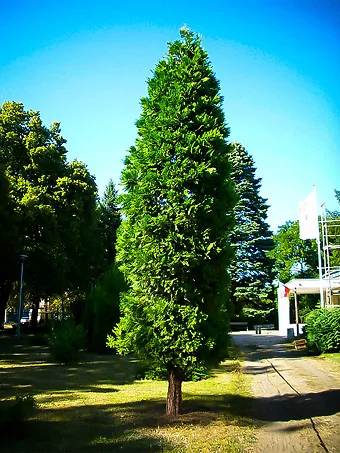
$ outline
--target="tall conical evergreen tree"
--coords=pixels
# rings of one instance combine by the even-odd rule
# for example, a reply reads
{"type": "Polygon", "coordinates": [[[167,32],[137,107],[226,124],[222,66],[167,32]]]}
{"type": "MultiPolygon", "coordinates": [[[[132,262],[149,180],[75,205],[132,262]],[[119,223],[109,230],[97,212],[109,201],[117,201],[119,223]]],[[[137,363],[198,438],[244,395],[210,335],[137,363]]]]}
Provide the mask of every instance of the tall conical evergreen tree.
{"type": "Polygon", "coordinates": [[[231,238],[231,242],[236,254],[230,267],[232,282],[232,296],[236,314],[240,313],[244,307],[263,309],[267,307],[268,297],[272,291],[271,284],[274,278],[273,267],[273,261],[267,254],[274,246],[272,234],[266,221],[268,208],[267,200],[260,196],[261,178],[256,178],[255,174],[256,170],[253,159],[240,143],[231,143],[230,162],[232,166],[231,176],[238,196],[238,201],[234,209],[235,217],[235,225],[231,238]]]}
{"type": "Polygon", "coordinates": [[[113,180],[110,180],[106,188],[102,198],[99,204],[99,224],[101,235],[101,239],[103,243],[105,262],[105,270],[114,263],[116,252],[116,242],[117,230],[121,222],[120,210],[117,201],[117,192],[113,180]]]}
{"type": "Polygon", "coordinates": [[[133,351],[148,361],[167,368],[169,379],[166,413],[175,415],[181,412],[181,384],[187,368],[197,364],[219,361],[225,357],[228,338],[228,277],[226,270],[231,260],[231,250],[227,240],[233,224],[232,211],[235,199],[229,173],[227,137],[229,133],[225,123],[219,87],[206,52],[202,49],[199,37],[187,29],[180,29],[181,39],[170,44],[167,56],[157,64],[153,77],[148,81],[148,96],[142,99],[142,112],[137,124],[139,137],[126,159],[122,180],[126,192],[121,198],[125,218],[118,232],[117,258],[131,287],[122,300],[123,317],[108,342],[122,352],[133,351]]]}

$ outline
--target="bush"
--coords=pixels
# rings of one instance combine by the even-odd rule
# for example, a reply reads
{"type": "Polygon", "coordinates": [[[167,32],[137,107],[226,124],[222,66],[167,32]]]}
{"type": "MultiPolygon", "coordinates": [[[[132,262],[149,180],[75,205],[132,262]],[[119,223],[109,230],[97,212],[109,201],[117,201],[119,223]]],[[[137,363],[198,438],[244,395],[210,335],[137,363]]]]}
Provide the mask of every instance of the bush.
{"type": "Polygon", "coordinates": [[[321,309],[313,310],[306,318],[306,323],[305,330],[308,346],[312,351],[317,353],[334,352],[340,350],[340,308],[330,308],[326,309],[321,309]]]}
{"type": "Polygon", "coordinates": [[[19,395],[13,400],[5,400],[1,402],[0,409],[0,433],[4,433],[8,437],[18,437],[22,433],[23,427],[28,418],[33,410],[36,406],[36,402],[34,396],[27,394],[19,395]]]}
{"type": "Polygon", "coordinates": [[[85,334],[81,325],[76,325],[73,318],[54,321],[49,345],[50,351],[55,361],[64,364],[68,364],[77,361],[80,350],[84,348],[85,342],[85,334]]]}
{"type": "Polygon", "coordinates": [[[120,293],[127,290],[127,285],[122,274],[116,265],[113,265],[102,277],[86,300],[83,324],[87,332],[87,346],[90,350],[101,353],[109,351],[106,345],[107,340],[107,336],[112,330],[119,320],[120,316],[120,311],[119,307],[120,299],[120,293]]]}

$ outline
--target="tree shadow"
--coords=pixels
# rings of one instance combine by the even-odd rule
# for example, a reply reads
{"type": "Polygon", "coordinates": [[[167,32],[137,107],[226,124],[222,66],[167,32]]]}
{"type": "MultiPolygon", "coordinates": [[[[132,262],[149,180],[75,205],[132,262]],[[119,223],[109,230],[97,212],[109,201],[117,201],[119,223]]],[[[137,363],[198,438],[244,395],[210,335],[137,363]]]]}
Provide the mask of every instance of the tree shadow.
{"type": "Polygon", "coordinates": [[[73,390],[95,392],[113,392],[112,386],[132,383],[135,379],[138,363],[134,358],[111,355],[100,355],[92,353],[83,353],[80,357],[80,363],[65,366],[52,362],[47,347],[18,344],[13,341],[0,349],[0,360],[4,365],[0,370],[0,396],[10,397],[17,394],[18,390],[43,394],[56,391],[69,391],[73,390]]]}
{"type": "MultiPolygon", "coordinates": [[[[216,422],[224,421],[225,425],[250,426],[259,423],[298,421],[307,420],[311,417],[328,416],[337,413],[340,407],[340,389],[311,393],[303,395],[292,395],[258,398],[229,394],[207,395],[197,395],[184,392],[184,414],[178,417],[165,416],[165,402],[162,398],[107,404],[73,405],[68,407],[58,406],[58,394],[50,398],[54,403],[52,407],[38,409],[36,414],[30,421],[24,438],[13,442],[4,441],[4,451],[11,453],[26,453],[53,451],[72,452],[159,452],[171,447],[171,443],[159,434],[160,430],[167,428],[202,426],[207,426],[216,422]]],[[[292,430],[302,429],[304,423],[286,428],[292,430]]],[[[174,445],[180,449],[181,445],[174,445]]]]}
{"type": "Polygon", "coordinates": [[[233,339],[237,347],[238,347],[242,350],[249,361],[256,361],[264,359],[277,358],[294,358],[308,355],[308,350],[295,350],[293,343],[287,343],[287,339],[285,337],[273,334],[258,335],[249,333],[244,335],[234,335],[233,339]]]}
{"type": "MultiPolygon", "coordinates": [[[[329,390],[318,393],[310,393],[303,395],[290,395],[283,397],[254,398],[234,395],[192,395],[188,392],[184,396],[184,414],[178,417],[169,417],[164,414],[164,401],[159,399],[151,399],[132,402],[89,406],[55,407],[47,409],[38,409],[38,414],[31,420],[25,437],[15,442],[5,442],[5,452],[28,452],[26,453],[51,451],[76,452],[161,452],[172,444],[158,433],[164,428],[179,427],[207,426],[221,419],[226,425],[253,426],[258,422],[266,423],[275,422],[302,421],[302,423],[277,428],[289,431],[302,429],[309,418],[336,414],[339,410],[340,390],[329,390]]],[[[179,444],[175,448],[181,448],[179,444]]]]}
{"type": "MultiPolygon", "coordinates": [[[[266,422],[285,422],[293,420],[302,420],[314,417],[329,416],[340,412],[340,389],[332,389],[321,392],[303,394],[301,395],[293,394],[259,398],[247,397],[236,395],[220,395],[212,399],[210,395],[201,395],[198,399],[200,405],[195,409],[196,400],[191,403],[190,410],[193,411],[197,410],[201,411],[204,407],[208,410],[212,410],[216,413],[227,413],[235,415],[247,416],[250,420],[266,422]]],[[[188,395],[189,398],[198,398],[192,395],[188,395]]]]}

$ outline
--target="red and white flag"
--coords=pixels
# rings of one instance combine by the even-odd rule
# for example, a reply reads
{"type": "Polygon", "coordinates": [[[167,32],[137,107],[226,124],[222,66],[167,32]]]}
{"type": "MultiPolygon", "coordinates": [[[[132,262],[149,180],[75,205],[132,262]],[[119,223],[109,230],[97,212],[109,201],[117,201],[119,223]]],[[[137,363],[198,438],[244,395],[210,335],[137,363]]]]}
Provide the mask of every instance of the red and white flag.
{"type": "Polygon", "coordinates": [[[289,297],[290,293],[290,289],[286,286],[281,283],[279,283],[278,294],[279,292],[279,298],[289,297]]]}

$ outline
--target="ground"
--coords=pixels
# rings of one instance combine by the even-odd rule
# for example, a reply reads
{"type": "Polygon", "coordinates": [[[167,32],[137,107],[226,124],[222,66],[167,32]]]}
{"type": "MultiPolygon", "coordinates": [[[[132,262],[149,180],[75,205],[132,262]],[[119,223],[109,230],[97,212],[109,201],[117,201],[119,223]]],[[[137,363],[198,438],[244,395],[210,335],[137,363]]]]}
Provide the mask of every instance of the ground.
{"type": "Polygon", "coordinates": [[[167,453],[243,453],[254,440],[254,424],[246,415],[251,403],[248,378],[241,373],[239,360],[230,359],[213,371],[210,378],[199,382],[183,382],[184,414],[176,418],[164,416],[167,387],[167,381],[136,380],[137,361],[130,357],[84,353],[79,363],[68,366],[60,365],[52,362],[46,346],[30,345],[30,340],[35,343],[36,338],[23,336],[20,345],[16,339],[4,336],[0,340],[0,416],[7,399],[11,400],[14,396],[27,393],[35,396],[38,406],[24,426],[19,427],[15,423],[10,433],[0,425],[0,450],[9,453],[56,453],[60,452],[95,453],[107,452],[146,453],[158,452],[167,453]]]}
{"type": "Polygon", "coordinates": [[[295,351],[291,344],[286,344],[286,338],[276,333],[265,332],[261,335],[257,335],[253,332],[233,334],[234,342],[244,351],[245,357],[243,372],[252,377],[253,402],[250,417],[257,422],[256,441],[251,451],[256,452],[281,452],[336,453],[340,452],[340,363],[333,362],[319,357],[306,356],[306,352],[295,351]]]}
{"type": "Polygon", "coordinates": [[[183,382],[184,414],[177,418],[164,416],[167,383],[163,381],[136,380],[137,363],[135,359],[108,355],[84,354],[78,364],[65,366],[51,362],[47,347],[34,345],[36,338],[23,336],[21,344],[13,337],[3,335],[0,339],[0,410],[3,402],[25,393],[34,395],[39,406],[29,419],[27,424],[11,433],[0,426],[1,451],[8,453],[68,452],[185,453],[208,453],[317,452],[340,453],[340,363],[317,357],[310,357],[298,351],[283,337],[266,333],[259,335],[252,333],[233,333],[234,341],[244,353],[244,361],[230,359],[213,371],[209,379],[198,382],[183,382]]]}

